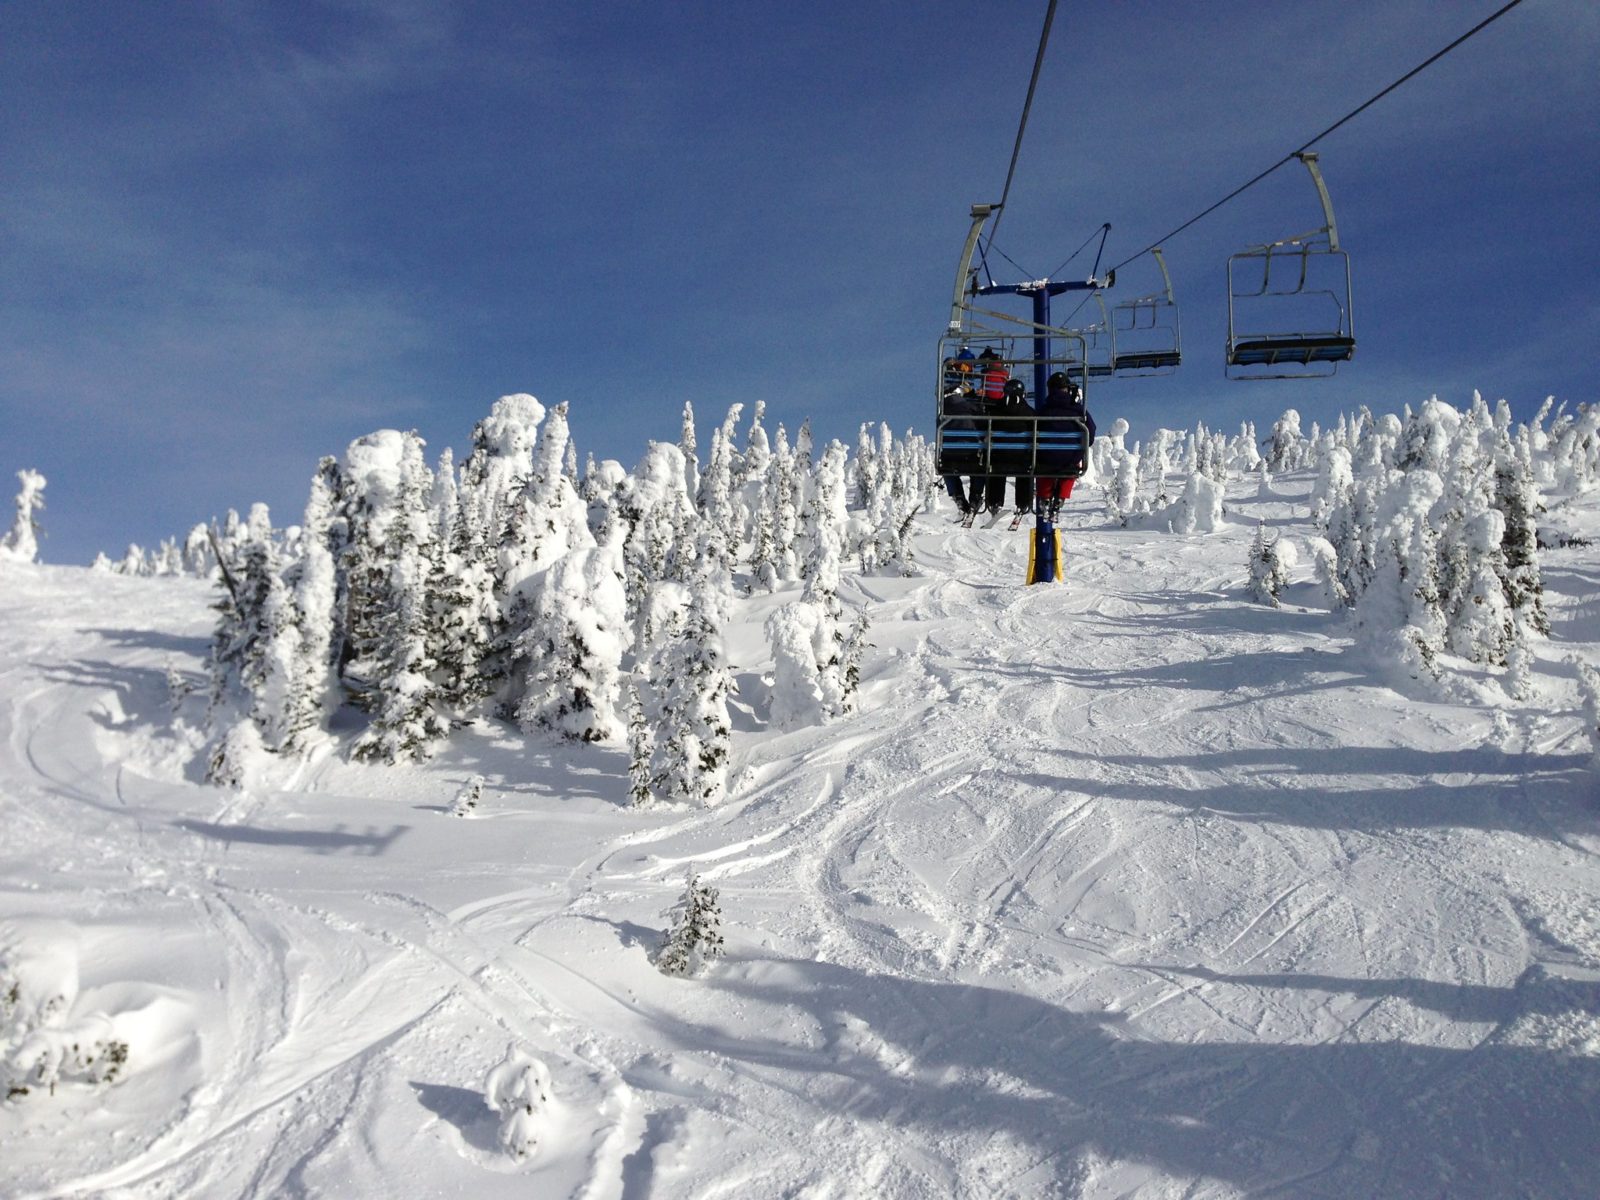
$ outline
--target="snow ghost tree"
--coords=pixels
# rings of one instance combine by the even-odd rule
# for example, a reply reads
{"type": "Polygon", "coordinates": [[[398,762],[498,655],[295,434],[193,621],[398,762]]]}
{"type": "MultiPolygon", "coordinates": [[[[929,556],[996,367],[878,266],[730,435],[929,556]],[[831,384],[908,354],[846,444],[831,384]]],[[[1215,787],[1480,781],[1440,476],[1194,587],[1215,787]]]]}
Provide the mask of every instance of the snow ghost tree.
{"type": "Polygon", "coordinates": [[[676,604],[664,623],[662,635],[648,662],[648,678],[655,701],[649,715],[653,732],[650,765],[650,790],[662,800],[712,806],[725,798],[731,748],[731,725],[726,704],[733,687],[721,636],[722,607],[719,593],[703,575],[685,603],[676,604]]]}
{"type": "Polygon", "coordinates": [[[546,1133],[554,1096],[548,1067],[541,1061],[512,1045],[503,1061],[492,1069],[485,1083],[485,1099],[489,1108],[500,1115],[499,1137],[502,1145],[512,1157],[519,1159],[533,1157],[546,1133]]]}
{"type": "Polygon", "coordinates": [[[469,817],[475,814],[478,805],[481,801],[485,778],[481,775],[472,775],[457,792],[452,800],[451,814],[458,817],[469,817]]]}
{"type": "Polygon", "coordinates": [[[0,559],[31,563],[37,560],[39,528],[36,513],[44,507],[42,496],[46,483],[45,477],[36,471],[25,469],[16,474],[22,486],[15,500],[15,516],[10,530],[0,540],[0,559]]]}
{"type": "Polygon", "coordinates": [[[1298,560],[1293,544],[1281,536],[1270,541],[1266,539],[1264,523],[1259,523],[1250,552],[1248,591],[1257,602],[1279,608],[1281,590],[1289,581],[1289,575],[1298,560]]]}
{"type": "Polygon", "coordinates": [[[805,529],[809,545],[804,572],[805,584],[801,599],[777,610],[767,621],[766,630],[774,655],[771,717],[780,727],[832,719],[854,708],[855,676],[866,628],[864,619],[847,624],[839,596],[845,505],[845,448],[835,440],[816,467],[813,492],[806,511],[805,529]]]}
{"type": "Polygon", "coordinates": [[[440,696],[430,674],[436,666],[429,647],[429,556],[438,535],[429,515],[428,498],[434,482],[422,456],[423,440],[412,432],[402,436],[391,511],[386,514],[385,558],[375,568],[373,596],[381,598],[382,607],[368,618],[371,636],[366,663],[372,724],[353,746],[355,758],[390,762],[429,757],[450,729],[440,710],[440,696]]]}
{"type": "Polygon", "coordinates": [[[620,682],[623,657],[629,643],[622,546],[625,529],[618,522],[602,532],[607,540],[602,546],[571,550],[548,569],[537,591],[518,653],[526,663],[526,687],[516,713],[522,730],[548,729],[563,737],[585,741],[615,741],[622,733],[620,682]]]}
{"type": "Polygon", "coordinates": [[[656,954],[655,964],[665,975],[692,976],[700,974],[724,953],[718,890],[703,881],[691,871],[687,877],[685,891],[675,905],[665,913],[671,923],[656,954]]]}

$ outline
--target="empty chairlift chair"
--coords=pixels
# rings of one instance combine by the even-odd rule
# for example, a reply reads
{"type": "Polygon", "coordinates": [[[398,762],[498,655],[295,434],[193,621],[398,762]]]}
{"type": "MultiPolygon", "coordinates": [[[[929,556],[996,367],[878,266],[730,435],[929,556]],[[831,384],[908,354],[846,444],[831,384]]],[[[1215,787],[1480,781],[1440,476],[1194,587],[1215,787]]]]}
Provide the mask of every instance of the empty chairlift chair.
{"type": "Polygon", "coordinates": [[[1338,364],[1352,359],[1354,346],[1349,255],[1340,247],[1330,199],[1313,152],[1297,154],[1312,176],[1323,210],[1326,224],[1318,230],[1241,251],[1228,259],[1228,330],[1226,374],[1234,379],[1285,379],[1326,377],[1335,373],[1338,364]]]}
{"type": "Polygon", "coordinates": [[[1162,273],[1163,291],[1117,303],[1112,312],[1113,342],[1112,374],[1123,377],[1171,374],[1181,363],[1181,330],[1170,278],[1161,248],[1150,251],[1162,273]]]}

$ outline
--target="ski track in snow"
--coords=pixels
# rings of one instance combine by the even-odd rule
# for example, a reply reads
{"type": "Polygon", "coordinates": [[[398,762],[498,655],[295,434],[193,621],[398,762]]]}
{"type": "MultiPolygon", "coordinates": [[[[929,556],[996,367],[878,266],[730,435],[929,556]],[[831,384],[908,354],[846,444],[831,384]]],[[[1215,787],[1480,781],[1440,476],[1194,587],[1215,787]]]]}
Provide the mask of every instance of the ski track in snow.
{"type": "MultiPolygon", "coordinates": [[[[919,578],[851,580],[873,618],[861,712],[827,727],[739,736],[739,790],[717,810],[626,809],[620,753],[536,744],[493,729],[467,732],[429,765],[382,770],[324,758],[243,794],[196,784],[193,699],[173,718],[164,672],[200,673],[209,616],[201,585],[7,567],[0,579],[0,788],[6,834],[0,920],[64,919],[83,932],[85,1000],[163,994],[189,1017],[113,1087],[0,1107],[0,1193],[8,1196],[567,1195],[603,1200],[649,1196],[1593,1196],[1600,1157],[1600,922],[1594,918],[1600,836],[1567,653],[1600,643],[1600,608],[1573,549],[1550,555],[1551,612],[1566,640],[1540,647],[1539,700],[1491,710],[1396,693],[1345,650],[1346,634],[1299,583],[1278,612],[1246,604],[1239,591],[1255,517],[1303,518],[1304,503],[1257,500],[1251,490],[1237,524],[1206,538],[1111,529],[1084,504],[1066,518],[1067,584],[1022,588],[1027,534],[923,523],[919,578]],[[513,1041],[549,1063],[560,1105],[538,1157],[517,1165],[500,1153],[481,1082],[513,1041]],[[707,979],[667,980],[648,963],[667,908],[691,868],[721,888],[729,955],[707,979]],[[472,773],[489,779],[479,819],[445,816],[452,792],[472,773]]],[[[738,607],[735,645],[757,645],[766,598],[738,607]]]]}

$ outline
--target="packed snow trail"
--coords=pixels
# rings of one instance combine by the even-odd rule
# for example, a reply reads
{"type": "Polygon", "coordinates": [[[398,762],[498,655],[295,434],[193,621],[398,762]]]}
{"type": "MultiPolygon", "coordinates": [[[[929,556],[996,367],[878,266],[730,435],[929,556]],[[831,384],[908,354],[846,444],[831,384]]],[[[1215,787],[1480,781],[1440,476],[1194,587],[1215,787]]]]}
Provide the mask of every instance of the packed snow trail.
{"type": "Polygon", "coordinates": [[[280,787],[235,796],[197,785],[193,737],[173,727],[165,668],[198,673],[209,619],[199,585],[26,568],[0,576],[0,788],[7,836],[0,919],[70,923],[81,937],[85,1002],[115,1011],[170,1000],[118,1084],[0,1108],[0,1194],[236,1196],[404,1194],[634,1196],[1589,1196],[1600,1170],[1600,833],[1566,654],[1600,641],[1600,585],[1578,550],[1553,553],[1546,572],[1561,641],[1540,647],[1539,701],[1495,708],[1438,702],[1362,661],[1304,583],[1275,611],[1242,600],[1245,553],[1257,516],[1290,528],[1305,505],[1231,497],[1238,524],[1208,538],[1115,530],[1076,502],[1064,519],[1068,584],[1023,588],[1027,531],[967,531],[930,517],[917,543],[922,577],[852,580],[873,619],[861,712],[824,728],[766,728],[761,620],[785,595],[737,604],[729,649],[740,674],[734,796],[717,810],[628,810],[623,755],[476,731],[422,768],[366,768],[331,758],[285,774],[280,787]],[[500,1153],[481,1084],[513,1040],[549,1062],[560,1107],[554,1132],[530,1163],[500,1153]],[[729,956],[707,979],[667,980],[647,960],[690,865],[721,889],[729,956]],[[474,773],[489,780],[478,819],[448,817],[449,798],[474,773]]]}

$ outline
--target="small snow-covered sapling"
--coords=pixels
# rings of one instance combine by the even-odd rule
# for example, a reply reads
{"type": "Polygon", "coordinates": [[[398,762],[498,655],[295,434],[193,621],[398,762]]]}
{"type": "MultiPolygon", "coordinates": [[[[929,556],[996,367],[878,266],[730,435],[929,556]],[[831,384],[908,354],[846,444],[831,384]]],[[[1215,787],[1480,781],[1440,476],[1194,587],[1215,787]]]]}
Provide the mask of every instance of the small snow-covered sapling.
{"type": "Polygon", "coordinates": [[[475,814],[476,808],[482,797],[482,791],[485,781],[482,775],[474,775],[468,779],[464,786],[457,793],[451,807],[451,814],[460,817],[469,817],[475,814]]]}
{"type": "Polygon", "coordinates": [[[487,1105],[501,1116],[500,1142],[512,1156],[519,1159],[529,1157],[536,1153],[554,1094],[548,1069],[543,1062],[512,1045],[503,1061],[491,1070],[484,1086],[487,1105]]]}
{"type": "Polygon", "coordinates": [[[655,963],[665,975],[696,976],[724,953],[718,890],[703,881],[691,871],[687,877],[685,890],[678,902],[664,914],[673,920],[657,952],[655,963]]]}

